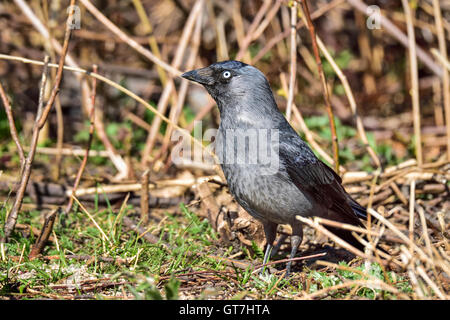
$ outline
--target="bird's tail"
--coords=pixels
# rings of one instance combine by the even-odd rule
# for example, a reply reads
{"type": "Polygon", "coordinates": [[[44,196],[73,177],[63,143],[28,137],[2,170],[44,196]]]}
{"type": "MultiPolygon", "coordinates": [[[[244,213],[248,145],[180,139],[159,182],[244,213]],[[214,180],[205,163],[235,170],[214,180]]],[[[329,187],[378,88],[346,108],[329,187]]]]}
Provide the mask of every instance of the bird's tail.
{"type": "MultiPolygon", "coordinates": [[[[334,209],[340,209],[347,208],[347,210],[351,210],[355,213],[356,217],[350,218],[351,214],[344,215],[340,214],[333,214],[336,220],[345,223],[365,228],[364,224],[358,219],[367,220],[367,210],[349,195],[347,193],[347,202],[348,206],[339,206],[334,209]]],[[[365,248],[363,244],[357,239],[353,236],[352,231],[346,230],[341,228],[337,228],[323,225],[325,228],[336,235],[340,238],[353,246],[363,252],[365,248]]],[[[376,248],[388,254],[388,252],[382,248],[378,244],[376,248]]],[[[369,242],[366,235],[360,235],[361,238],[367,242],[369,242]]]]}
{"type": "MultiPolygon", "coordinates": [[[[365,251],[365,246],[357,239],[353,236],[352,231],[343,229],[341,228],[337,228],[324,225],[323,225],[326,229],[334,234],[351,245],[363,252],[365,251]]],[[[385,253],[385,254],[389,254],[389,252],[382,248],[379,243],[376,246],[377,249],[385,253]]],[[[369,242],[369,240],[366,235],[361,235],[360,233],[360,238],[361,238],[367,242],[369,242]]],[[[356,211],[361,209],[357,208],[355,209],[352,205],[352,208],[356,211]]],[[[365,228],[363,224],[358,225],[363,228],[365,228]]],[[[363,207],[364,211],[366,210],[363,207]]],[[[362,208],[362,207],[358,205],[358,206],[362,208]]]]}

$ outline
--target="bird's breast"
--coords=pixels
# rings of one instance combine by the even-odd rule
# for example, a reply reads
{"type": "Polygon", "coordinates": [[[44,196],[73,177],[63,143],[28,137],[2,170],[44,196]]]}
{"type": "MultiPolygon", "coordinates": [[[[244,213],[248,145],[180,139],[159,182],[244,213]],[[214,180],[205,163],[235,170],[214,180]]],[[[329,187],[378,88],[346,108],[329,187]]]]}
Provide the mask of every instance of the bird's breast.
{"type": "Polygon", "coordinates": [[[231,193],[239,204],[248,212],[256,218],[262,220],[268,220],[280,224],[289,224],[295,222],[295,215],[299,214],[303,216],[309,216],[314,214],[314,203],[291,182],[285,178],[281,171],[275,174],[266,174],[260,170],[257,166],[248,166],[223,164],[222,167],[231,193]]]}

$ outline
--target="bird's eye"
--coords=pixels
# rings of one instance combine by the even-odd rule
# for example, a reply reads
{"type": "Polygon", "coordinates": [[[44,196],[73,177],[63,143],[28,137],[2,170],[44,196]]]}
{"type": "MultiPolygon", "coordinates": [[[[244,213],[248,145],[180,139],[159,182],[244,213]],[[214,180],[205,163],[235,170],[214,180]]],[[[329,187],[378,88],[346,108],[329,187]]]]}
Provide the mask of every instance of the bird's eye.
{"type": "Polygon", "coordinates": [[[224,71],[222,74],[223,78],[226,79],[227,79],[231,77],[231,72],[229,71],[224,71]]]}

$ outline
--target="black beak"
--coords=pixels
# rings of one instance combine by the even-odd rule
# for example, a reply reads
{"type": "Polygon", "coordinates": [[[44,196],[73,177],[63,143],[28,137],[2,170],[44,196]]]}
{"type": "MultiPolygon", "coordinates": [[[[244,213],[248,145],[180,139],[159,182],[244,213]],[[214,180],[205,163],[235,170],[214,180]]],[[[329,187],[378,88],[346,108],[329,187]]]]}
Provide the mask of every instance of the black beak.
{"type": "Polygon", "coordinates": [[[214,83],[213,72],[209,67],[205,67],[207,68],[203,68],[190,71],[187,72],[182,74],[181,77],[204,85],[211,85],[214,83]]]}

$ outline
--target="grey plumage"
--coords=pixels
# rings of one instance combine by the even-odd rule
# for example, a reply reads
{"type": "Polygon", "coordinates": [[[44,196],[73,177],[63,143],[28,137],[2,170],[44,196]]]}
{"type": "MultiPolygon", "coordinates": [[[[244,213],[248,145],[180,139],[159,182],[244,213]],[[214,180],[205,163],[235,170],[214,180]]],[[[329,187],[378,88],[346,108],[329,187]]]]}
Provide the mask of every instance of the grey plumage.
{"type": "MultiPolygon", "coordinates": [[[[220,112],[221,121],[216,139],[216,152],[222,160],[221,165],[231,193],[240,205],[263,224],[267,242],[267,246],[264,261],[266,263],[276,235],[277,224],[290,224],[293,231],[291,239],[292,248],[291,257],[295,256],[296,251],[302,239],[302,226],[295,216],[299,215],[304,217],[317,216],[349,224],[363,226],[358,217],[366,218],[366,210],[348,195],[342,186],[340,177],[330,168],[318,159],[309,147],[289,124],[278,108],[266,77],[257,69],[238,61],[226,61],[213,64],[208,67],[191,71],[183,74],[184,78],[201,83],[216,101],[220,112]],[[276,132],[278,140],[268,147],[273,151],[270,156],[277,156],[276,171],[266,163],[252,157],[250,141],[241,148],[234,146],[227,148],[228,144],[227,135],[234,134],[238,138],[253,130],[276,132]],[[225,161],[231,154],[232,158],[242,161],[225,161]]],[[[350,232],[340,229],[328,228],[334,233],[357,247],[361,247],[360,243],[354,239],[350,232]]],[[[290,270],[291,263],[287,263],[287,274],[290,270]]]]}

